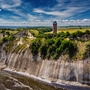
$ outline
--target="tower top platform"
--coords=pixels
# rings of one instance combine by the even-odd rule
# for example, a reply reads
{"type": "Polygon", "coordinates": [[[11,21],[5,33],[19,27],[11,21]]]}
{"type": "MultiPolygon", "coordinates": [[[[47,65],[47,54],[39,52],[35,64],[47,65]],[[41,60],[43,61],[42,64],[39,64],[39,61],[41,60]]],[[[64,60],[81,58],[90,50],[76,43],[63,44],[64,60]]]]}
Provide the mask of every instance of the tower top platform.
{"type": "Polygon", "coordinates": [[[57,24],[57,21],[54,21],[53,24],[57,24]]]}

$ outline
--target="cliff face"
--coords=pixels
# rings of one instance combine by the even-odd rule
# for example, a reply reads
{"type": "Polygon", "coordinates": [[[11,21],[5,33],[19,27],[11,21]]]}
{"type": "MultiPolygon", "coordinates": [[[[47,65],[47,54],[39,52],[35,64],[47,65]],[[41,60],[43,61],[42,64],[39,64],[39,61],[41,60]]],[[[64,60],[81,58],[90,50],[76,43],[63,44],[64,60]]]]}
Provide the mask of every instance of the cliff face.
{"type": "Polygon", "coordinates": [[[40,77],[44,79],[47,79],[51,81],[60,82],[66,83],[66,82],[70,83],[68,81],[78,82],[83,83],[90,84],[90,69],[89,64],[90,66],[90,61],[89,57],[87,60],[78,61],[74,62],[68,62],[61,59],[63,58],[59,58],[57,61],[51,60],[42,60],[40,57],[36,56],[33,57],[28,49],[23,53],[11,53],[7,54],[3,51],[1,51],[0,55],[0,59],[1,61],[4,60],[7,66],[6,68],[8,68],[12,70],[13,71],[23,72],[27,73],[31,75],[34,75],[40,77]]]}

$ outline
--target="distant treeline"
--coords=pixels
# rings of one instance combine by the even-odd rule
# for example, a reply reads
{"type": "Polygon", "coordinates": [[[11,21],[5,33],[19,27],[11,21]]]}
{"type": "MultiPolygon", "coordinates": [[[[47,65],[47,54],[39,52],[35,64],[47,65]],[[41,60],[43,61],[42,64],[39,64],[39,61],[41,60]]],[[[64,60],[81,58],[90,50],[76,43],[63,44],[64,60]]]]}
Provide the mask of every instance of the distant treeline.
{"type": "Polygon", "coordinates": [[[70,25],[72,26],[58,26],[58,28],[81,28],[79,27],[84,28],[86,28],[90,27],[89,25],[87,26],[79,26],[81,25],[76,26],[70,25]]]}
{"type": "Polygon", "coordinates": [[[14,30],[16,29],[6,28],[0,28],[0,30],[14,30]]]}

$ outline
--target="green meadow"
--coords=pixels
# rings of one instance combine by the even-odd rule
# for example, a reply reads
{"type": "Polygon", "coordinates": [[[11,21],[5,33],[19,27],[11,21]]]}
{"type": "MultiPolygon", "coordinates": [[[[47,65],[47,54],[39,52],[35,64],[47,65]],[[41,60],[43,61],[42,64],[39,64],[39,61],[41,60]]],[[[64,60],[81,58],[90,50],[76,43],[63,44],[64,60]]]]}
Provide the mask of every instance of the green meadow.
{"type": "MultiPolygon", "coordinates": [[[[57,33],[63,32],[67,32],[68,30],[69,33],[73,33],[77,31],[80,31],[85,32],[86,30],[90,30],[90,29],[89,25],[88,27],[81,26],[83,27],[58,27],[57,29],[57,33]]],[[[53,31],[49,32],[45,32],[48,33],[53,33],[53,31]]]]}

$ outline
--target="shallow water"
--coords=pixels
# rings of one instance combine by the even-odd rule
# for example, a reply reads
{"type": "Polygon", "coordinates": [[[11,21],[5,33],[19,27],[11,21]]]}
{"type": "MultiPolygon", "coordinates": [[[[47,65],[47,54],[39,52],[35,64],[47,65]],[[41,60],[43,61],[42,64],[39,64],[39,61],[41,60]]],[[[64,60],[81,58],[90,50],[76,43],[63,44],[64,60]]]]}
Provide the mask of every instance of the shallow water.
{"type": "Polygon", "coordinates": [[[4,72],[0,72],[0,90],[64,90],[66,89],[62,89],[51,86],[45,83],[41,82],[37,80],[32,79],[24,76],[13,74],[8,73],[4,72]]]}

